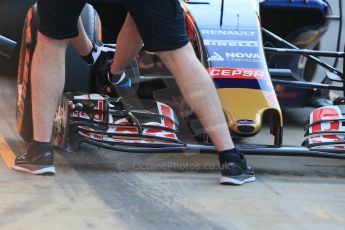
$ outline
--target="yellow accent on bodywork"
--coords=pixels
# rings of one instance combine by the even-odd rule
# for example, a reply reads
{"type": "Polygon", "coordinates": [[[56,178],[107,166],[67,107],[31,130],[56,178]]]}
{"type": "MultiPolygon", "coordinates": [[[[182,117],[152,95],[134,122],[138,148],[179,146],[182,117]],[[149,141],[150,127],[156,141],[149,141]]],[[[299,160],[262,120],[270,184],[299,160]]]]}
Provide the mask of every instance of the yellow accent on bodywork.
{"type": "Polygon", "coordinates": [[[267,97],[270,93],[260,90],[252,89],[227,88],[223,89],[218,89],[218,94],[224,111],[228,122],[229,128],[234,132],[238,134],[253,135],[257,133],[261,130],[263,121],[262,118],[265,112],[273,110],[279,113],[280,119],[280,126],[282,126],[282,115],[279,104],[273,102],[267,97]],[[236,123],[239,120],[252,120],[256,123],[249,125],[255,128],[251,133],[243,133],[237,129],[241,124],[236,123]]]}

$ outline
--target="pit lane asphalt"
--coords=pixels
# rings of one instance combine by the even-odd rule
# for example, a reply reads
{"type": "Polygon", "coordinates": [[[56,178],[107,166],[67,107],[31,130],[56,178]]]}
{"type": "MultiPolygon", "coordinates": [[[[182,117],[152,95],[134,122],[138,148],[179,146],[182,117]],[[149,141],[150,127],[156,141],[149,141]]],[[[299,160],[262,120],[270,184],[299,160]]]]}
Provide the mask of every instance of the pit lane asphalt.
{"type": "MultiPolygon", "coordinates": [[[[283,157],[248,156],[248,160],[256,170],[257,181],[243,186],[218,186],[217,160],[215,156],[208,155],[168,154],[138,154],[118,153],[85,145],[76,153],[56,151],[57,176],[33,176],[9,169],[1,159],[0,164],[0,229],[140,229],[296,229],[343,229],[345,222],[345,160],[283,157]]],[[[15,78],[2,76],[0,80],[0,133],[14,152],[19,155],[25,148],[25,144],[15,132],[15,78]]],[[[284,130],[285,144],[299,144],[303,135],[302,125],[310,109],[289,110],[286,114],[288,128],[284,130]]],[[[265,134],[261,134],[253,140],[264,143],[272,142],[272,138],[265,134]]]]}

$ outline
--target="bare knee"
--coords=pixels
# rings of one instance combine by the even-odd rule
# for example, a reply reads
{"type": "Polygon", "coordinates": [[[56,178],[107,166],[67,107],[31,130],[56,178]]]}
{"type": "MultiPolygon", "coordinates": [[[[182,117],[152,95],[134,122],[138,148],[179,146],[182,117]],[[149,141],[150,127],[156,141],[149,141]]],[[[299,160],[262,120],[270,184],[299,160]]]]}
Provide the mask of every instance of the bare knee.
{"type": "Polygon", "coordinates": [[[180,48],[173,50],[163,51],[155,52],[163,62],[169,62],[174,61],[181,60],[181,57],[187,57],[194,58],[195,56],[195,55],[194,51],[190,44],[188,44],[180,48]]]}
{"type": "Polygon", "coordinates": [[[51,38],[39,32],[38,31],[37,42],[37,46],[45,47],[49,47],[51,49],[66,49],[71,39],[57,39],[51,38]]]}

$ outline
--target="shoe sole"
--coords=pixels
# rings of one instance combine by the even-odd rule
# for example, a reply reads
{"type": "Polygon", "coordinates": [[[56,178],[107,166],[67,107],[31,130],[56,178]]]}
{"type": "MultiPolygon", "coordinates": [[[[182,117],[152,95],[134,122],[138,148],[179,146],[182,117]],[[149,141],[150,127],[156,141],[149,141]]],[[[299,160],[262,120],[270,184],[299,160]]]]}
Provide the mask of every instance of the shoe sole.
{"type": "Polygon", "coordinates": [[[242,180],[234,178],[229,177],[221,176],[220,180],[220,184],[225,185],[241,185],[245,183],[254,182],[256,180],[255,176],[253,176],[246,178],[242,180]]]}
{"type": "Polygon", "coordinates": [[[55,173],[55,167],[53,166],[40,169],[36,170],[33,171],[23,167],[19,166],[13,166],[13,169],[19,171],[27,172],[35,175],[55,175],[56,171],[55,173]]]}

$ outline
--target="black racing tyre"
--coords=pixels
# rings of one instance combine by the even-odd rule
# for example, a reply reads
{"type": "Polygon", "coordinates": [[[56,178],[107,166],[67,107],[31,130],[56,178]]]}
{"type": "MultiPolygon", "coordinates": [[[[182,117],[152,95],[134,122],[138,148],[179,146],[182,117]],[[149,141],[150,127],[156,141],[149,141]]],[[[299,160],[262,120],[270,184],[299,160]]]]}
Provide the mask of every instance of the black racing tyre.
{"type": "MultiPolygon", "coordinates": [[[[16,113],[17,121],[17,130],[21,136],[26,142],[30,142],[33,137],[32,110],[31,93],[31,66],[34,49],[36,45],[37,39],[38,24],[37,9],[36,5],[33,5],[28,11],[23,28],[22,39],[20,50],[18,71],[17,84],[17,109],[16,113]]],[[[91,72],[90,69],[75,50],[71,47],[68,47],[66,55],[66,72],[65,91],[72,91],[92,92],[91,72]]],[[[85,29],[92,42],[99,43],[100,36],[100,23],[98,15],[91,5],[86,4],[81,15],[85,29]]]]}
{"type": "MultiPolygon", "coordinates": [[[[104,72],[99,75],[100,73],[93,71],[87,65],[81,58],[77,52],[70,46],[67,51],[66,62],[66,74],[65,91],[75,91],[91,93],[97,93],[104,94],[104,86],[107,82],[103,81],[106,79],[96,79],[99,78],[104,78],[104,72]]],[[[81,18],[83,23],[84,28],[91,42],[92,42],[98,45],[102,45],[102,26],[101,21],[97,12],[90,4],[86,4],[81,14],[81,18]]],[[[131,79],[133,84],[132,88],[137,91],[140,79],[139,67],[136,59],[134,58],[127,69],[127,73],[131,79]]]]}
{"type": "MultiPolygon", "coordinates": [[[[92,77],[92,72],[90,68],[80,56],[74,48],[70,45],[67,49],[66,58],[66,77],[64,91],[95,92],[95,86],[94,77],[92,77]]],[[[90,5],[86,4],[80,16],[82,20],[84,28],[91,42],[96,44],[100,44],[102,35],[101,30],[101,24],[100,19],[95,9],[90,5]]]]}
{"type": "Polygon", "coordinates": [[[19,57],[18,73],[17,80],[17,103],[16,108],[17,130],[20,135],[26,142],[30,142],[33,137],[32,112],[31,105],[31,85],[30,81],[31,77],[31,65],[33,53],[35,46],[37,38],[37,9],[35,4],[32,8],[30,8],[27,14],[23,28],[22,38],[19,57]]]}
{"type": "Polygon", "coordinates": [[[58,146],[62,149],[66,150],[69,149],[70,140],[69,139],[69,124],[68,124],[70,112],[70,108],[68,99],[64,96],[62,96],[58,105],[53,125],[52,142],[54,146],[58,146]]]}

